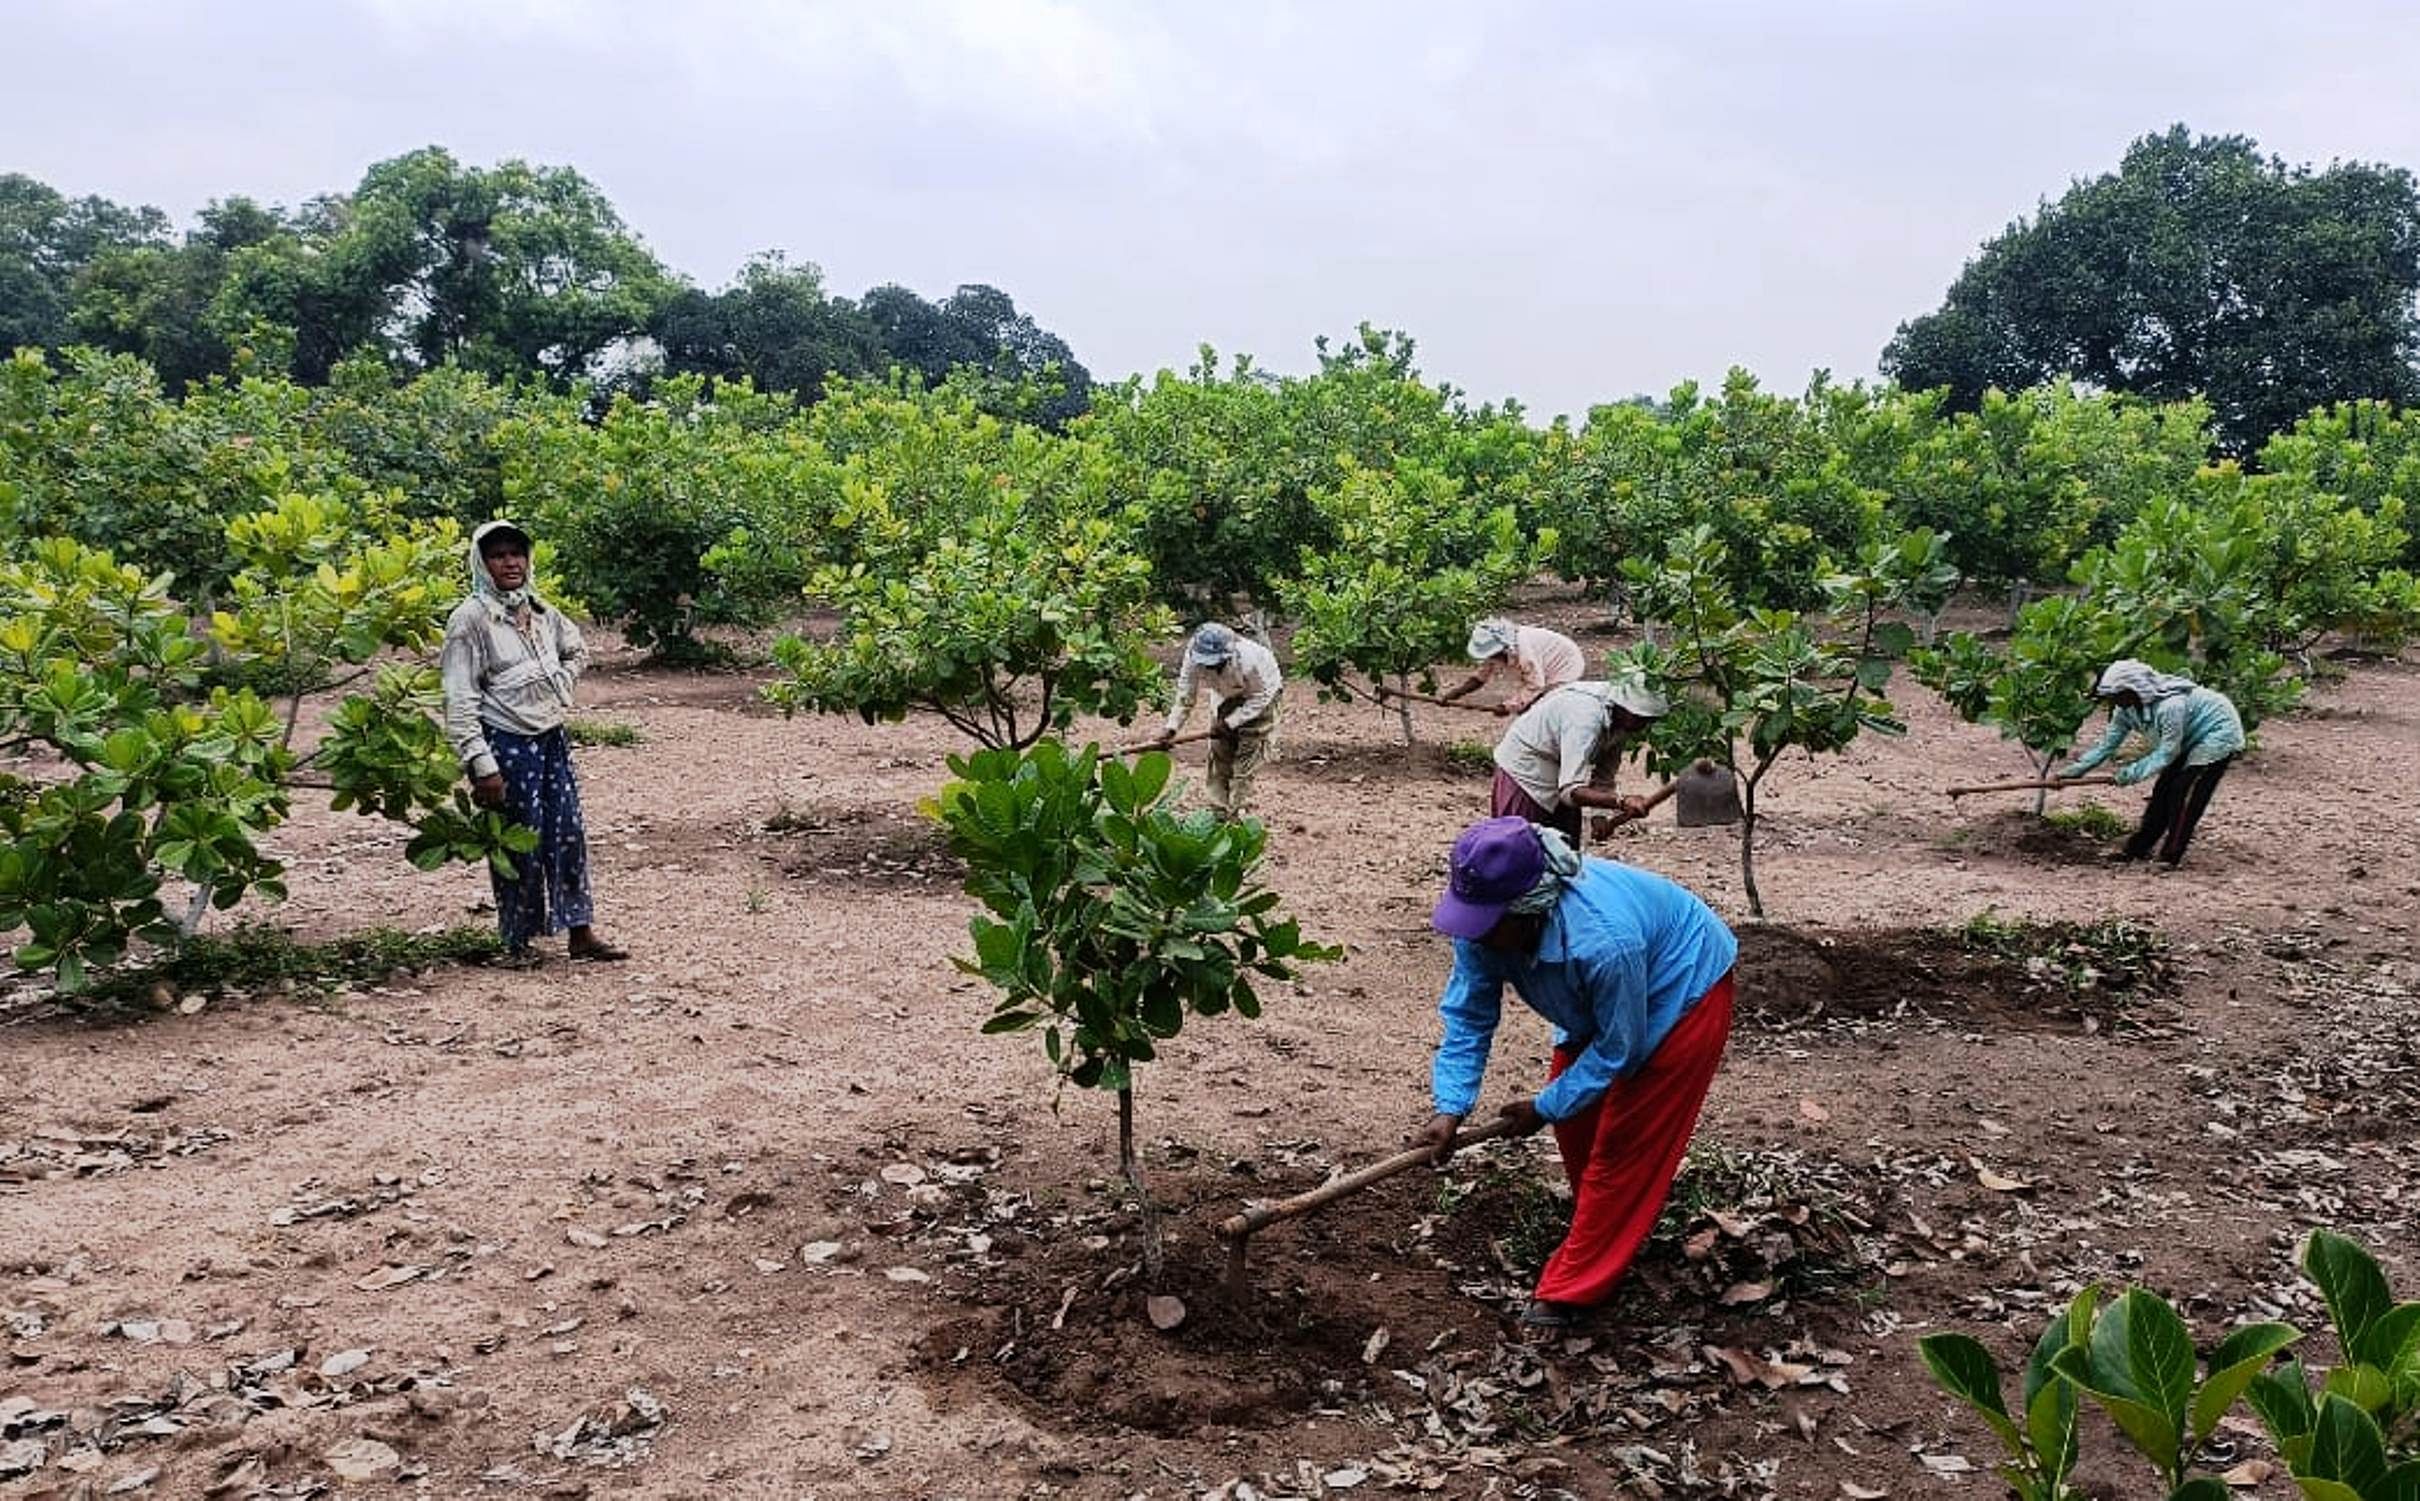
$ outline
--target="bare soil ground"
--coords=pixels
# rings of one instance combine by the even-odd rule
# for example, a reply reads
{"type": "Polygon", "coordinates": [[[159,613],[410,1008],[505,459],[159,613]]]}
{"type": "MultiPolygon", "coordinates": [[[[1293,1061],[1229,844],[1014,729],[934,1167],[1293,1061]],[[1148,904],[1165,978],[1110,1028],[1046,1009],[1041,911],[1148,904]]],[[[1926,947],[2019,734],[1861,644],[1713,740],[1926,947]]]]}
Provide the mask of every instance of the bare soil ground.
{"type": "MultiPolygon", "coordinates": [[[[1559,1176],[1545,1140],[1483,1149],[1258,1237],[1244,1299],[1219,1288],[1218,1218],[1391,1150],[1421,1119],[1444,946],[1424,929],[1448,842],[1486,801],[1471,758],[1395,746],[1393,719],[1297,691],[1259,809],[1274,826],[1271,878],[1316,933],[1350,950],[1246,1021],[1199,1026],[1142,1076],[1139,1111],[1170,1253],[1154,1287],[1116,1170],[1112,1102],[1054,1089],[1031,1040],[976,1036],[988,997],[951,967],[969,913],[955,865],[913,808],[944,777],[945,727],[771,716],[746,675],[672,675],[616,657],[591,679],[584,713],[638,725],[643,745],[580,752],[606,927],[637,955],[627,966],[438,970],[332,996],[219,997],[197,1013],[102,1025],[19,990],[0,1011],[0,1454],[40,1460],[0,1496],[876,1497],[1888,1495],[1990,1495],[1988,1440],[1925,1381],[1913,1345],[1930,1328],[1967,1327],[2009,1354],[2081,1283],[2147,1281],[2178,1299],[2204,1339],[2253,1314],[2323,1324],[2290,1259],[2305,1228],[2333,1224],[2378,1246],[2408,1289],[2420,1176],[2414,1075],[2420,672],[2405,661],[2356,665],[2231,774],[2180,874],[2103,866],[2094,841],[1938,788],[2022,774],[2022,757],[1905,686],[1912,734],[1774,775],[1761,875],[1775,922],[1746,938],[1741,1021],[1666,1225],[1622,1295],[1578,1336],[1536,1349],[1513,1341],[1509,1316],[1560,1228],[1559,1176]],[[2165,936],[2166,964],[2130,990],[2057,959],[2012,958],[1965,930],[1973,918],[2134,922],[2165,936]],[[1152,1293],[1187,1305],[1169,1332],[1144,1317],[1152,1293]]],[[[319,811],[279,832],[295,895],[261,914],[307,938],[477,920],[480,872],[413,873],[379,825],[319,811]]],[[[1666,813],[1612,845],[1742,917],[1731,831],[1676,829],[1666,813]]],[[[1544,1026],[1518,1012],[1498,1042],[1491,1102],[1543,1075],[1544,1026]]],[[[2091,1476],[2109,1495],[2149,1493],[2094,1418],[2091,1476]]],[[[1436,709],[1420,725],[1437,740],[1492,743],[1498,722],[1436,709]]]]}

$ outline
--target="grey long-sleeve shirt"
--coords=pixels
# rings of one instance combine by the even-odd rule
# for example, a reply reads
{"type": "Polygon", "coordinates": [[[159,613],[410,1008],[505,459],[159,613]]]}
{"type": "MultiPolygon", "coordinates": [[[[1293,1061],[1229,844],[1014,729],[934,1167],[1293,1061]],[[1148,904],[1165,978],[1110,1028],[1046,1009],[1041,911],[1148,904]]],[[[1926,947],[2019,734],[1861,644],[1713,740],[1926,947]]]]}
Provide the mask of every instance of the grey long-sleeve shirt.
{"type": "Polygon", "coordinates": [[[587,666],[588,656],[580,629],[558,609],[534,604],[534,647],[496,607],[475,596],[458,605],[449,618],[440,659],[447,734],[467,772],[473,779],[497,774],[498,765],[487,740],[488,727],[523,735],[541,734],[563,725],[573,702],[573,684],[587,666]]]}

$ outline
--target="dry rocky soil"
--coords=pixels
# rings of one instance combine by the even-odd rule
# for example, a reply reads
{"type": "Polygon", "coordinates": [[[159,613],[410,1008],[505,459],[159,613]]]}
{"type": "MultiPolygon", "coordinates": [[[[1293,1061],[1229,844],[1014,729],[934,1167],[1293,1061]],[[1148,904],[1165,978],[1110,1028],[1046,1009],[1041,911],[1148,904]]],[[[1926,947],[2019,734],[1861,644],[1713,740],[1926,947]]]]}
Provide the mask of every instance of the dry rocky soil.
{"type": "MultiPolygon", "coordinates": [[[[1139,1118],[1169,1251],[1155,1287],[1116,1168],[1113,1102],[1054,1086],[1033,1038],[977,1036],[988,996],[952,968],[971,905],[918,802],[945,777],[946,727],[769,714],[750,674],[674,674],[616,654],[589,680],[587,714],[637,727],[642,744],[579,753],[606,928],[635,952],[626,966],[442,967],[330,992],[200,995],[143,1016],[78,1013],[21,982],[0,1001],[0,1318],[0,1496],[732,1497],[1993,1496],[1991,1440],[1927,1382],[1914,1353],[1923,1332],[1967,1328],[2012,1358],[2078,1286],[2148,1283],[2176,1298],[2203,1341],[2254,1315],[2325,1327],[2292,1257],[2313,1224],[2362,1237],[2412,1289],[2415,1191],[2420,672],[2410,661],[2354,662],[2230,775],[2181,873],[2104,865],[2096,836],[2039,825],[2012,798],[1948,801],[1940,787],[2023,774],[2021,756],[1904,684],[1911,734],[1773,775],[1761,873],[1773,922],[1745,923],[1731,831],[1654,823],[1617,834],[1608,852],[1690,883],[1743,930],[1741,1019],[1666,1223],[1622,1294],[1576,1337],[1525,1347],[1509,1321],[1565,1210],[1548,1140],[1482,1147],[1259,1237],[1243,1292],[1221,1288],[1220,1217],[1390,1152],[1421,1119],[1445,948],[1423,925],[1453,833],[1484,810],[1491,718],[1430,710],[1410,751],[1376,710],[1295,693],[1259,808],[1273,828],[1270,880],[1345,959],[1270,997],[1265,1017],[1198,1025],[1141,1076],[1139,1118]],[[2023,923],[2126,926],[2043,943],[2023,923]],[[1154,1294],[1185,1305],[1172,1330],[1146,1317],[1154,1294]]],[[[413,873],[383,826],[316,810],[278,832],[294,896],[251,916],[309,939],[484,920],[481,872],[413,873]]],[[[1516,1008],[1498,1042],[1489,1100],[1536,1085],[1545,1029],[1516,1008]]],[[[2229,1426],[2213,1459],[2258,1496],[2290,1495],[2256,1434],[2229,1426]]],[[[2097,1414],[2085,1434],[2097,1494],[2154,1493],[2097,1414]]],[[[1554,596],[1540,608],[1605,646],[1584,605],[1554,596]]]]}

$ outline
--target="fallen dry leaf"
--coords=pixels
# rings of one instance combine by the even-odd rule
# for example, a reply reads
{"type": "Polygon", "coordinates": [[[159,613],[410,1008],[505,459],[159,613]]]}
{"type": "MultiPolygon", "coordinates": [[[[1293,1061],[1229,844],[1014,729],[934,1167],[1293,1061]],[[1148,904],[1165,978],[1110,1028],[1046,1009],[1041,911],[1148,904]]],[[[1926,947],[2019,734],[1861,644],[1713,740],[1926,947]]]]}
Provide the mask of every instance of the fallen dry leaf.
{"type": "Polygon", "coordinates": [[[900,1162],[887,1165],[882,1168],[879,1175],[884,1182],[901,1187],[907,1187],[922,1183],[927,1175],[921,1167],[911,1163],[900,1162]]]}
{"type": "Polygon", "coordinates": [[[1391,1342],[1391,1331],[1385,1326],[1380,1326],[1368,1339],[1363,1349],[1362,1358],[1365,1364],[1374,1364],[1391,1342]]]}
{"type": "Polygon", "coordinates": [[[2252,1459],[2239,1464],[2223,1473],[2220,1478],[2229,1487],[2243,1489],[2256,1488],[2277,1473],[2277,1467],[2271,1462],[2261,1459],[2252,1459]]]}
{"type": "Polygon", "coordinates": [[[320,1366],[320,1375],[332,1379],[348,1375],[360,1369],[368,1363],[371,1357],[371,1351],[367,1349],[352,1349],[331,1354],[320,1366]]]}
{"type": "Polygon", "coordinates": [[[1921,1454],[1917,1456],[1926,1469],[1936,1474],[1945,1475],[1971,1473],[1974,1469],[1973,1463],[1963,1456],[1955,1454],[1940,1455],[1921,1454]]]}
{"type": "Polygon", "coordinates": [[[1801,1098],[1798,1109],[1801,1118],[1809,1123],[1820,1124],[1830,1120],[1830,1112],[1813,1098],[1801,1098]]]}
{"type": "Polygon", "coordinates": [[[604,1248],[608,1243],[608,1237],[601,1233],[583,1226],[574,1225],[566,1228],[565,1238],[568,1243],[582,1248],[593,1249],[604,1248]]]}
{"type": "Polygon", "coordinates": [[[341,1479],[358,1483],[371,1481],[400,1467],[401,1457],[392,1447],[372,1439],[358,1437],[343,1441],[322,1452],[322,1458],[341,1479]]]}
{"type": "Polygon", "coordinates": [[[891,1282],[904,1284],[925,1283],[931,1280],[929,1274],[918,1268],[906,1266],[894,1266],[885,1269],[883,1275],[891,1282]]]}
{"type": "Polygon", "coordinates": [[[380,1291],[414,1281],[424,1275],[426,1269],[416,1265],[386,1265],[356,1281],[355,1288],[365,1291],[380,1291]]]}
{"type": "Polygon", "coordinates": [[[1757,1382],[1764,1370],[1764,1362],[1745,1350],[1734,1347],[1709,1346],[1703,1347],[1703,1352],[1708,1359],[1724,1368],[1734,1383],[1743,1386],[1757,1382]]]}
{"type": "Polygon", "coordinates": [[[1164,1332],[1172,1330],[1184,1322],[1188,1311],[1182,1300],[1172,1296],[1156,1295],[1146,1299],[1145,1307],[1148,1318],[1155,1328],[1164,1332]]]}
{"type": "Polygon", "coordinates": [[[802,1264],[823,1264],[831,1261],[843,1248],[843,1242],[826,1240],[807,1243],[801,1247],[799,1254],[802,1264]]]}
{"type": "Polygon", "coordinates": [[[1684,1244],[1684,1256],[1693,1261],[1705,1260],[1711,1254],[1721,1232],[1718,1227],[1709,1225],[1688,1237],[1684,1244]]]}
{"type": "Polygon", "coordinates": [[[2006,1176],[1987,1168],[1978,1170],[1977,1179],[1981,1186],[1993,1191],[2013,1193],[2028,1191],[2033,1186],[2030,1182],[2006,1176]]]}
{"type": "Polygon", "coordinates": [[[1719,1298],[1720,1303],[1731,1306],[1743,1305],[1763,1301],[1772,1295],[1775,1286],[1770,1282],[1758,1281],[1742,1281],[1733,1284],[1722,1292],[1719,1298]]]}
{"type": "Polygon", "coordinates": [[[1839,1493],[1844,1501],[1883,1501],[1890,1493],[1885,1489],[1866,1487],[1855,1482],[1843,1480],[1839,1485],[1839,1493]]]}

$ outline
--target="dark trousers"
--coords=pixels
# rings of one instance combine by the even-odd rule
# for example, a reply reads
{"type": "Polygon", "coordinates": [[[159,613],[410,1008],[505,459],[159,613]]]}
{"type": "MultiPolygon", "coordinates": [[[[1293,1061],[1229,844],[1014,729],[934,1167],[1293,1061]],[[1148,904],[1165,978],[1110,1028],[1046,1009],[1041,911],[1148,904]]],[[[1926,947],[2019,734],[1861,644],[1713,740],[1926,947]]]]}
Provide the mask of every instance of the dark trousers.
{"type": "Polygon", "coordinates": [[[2141,825],[2124,848],[2128,859],[2144,859],[2157,846],[2159,859],[2174,867],[2181,859],[2217,785],[2234,758],[2230,756],[2202,766],[2188,766],[2180,762],[2171,765],[2156,779],[2141,825]]]}
{"type": "Polygon", "coordinates": [[[1495,770],[1491,793],[1491,817],[1519,816],[1534,824],[1558,830],[1576,847],[1581,839],[1582,810],[1578,804],[1568,802],[1558,809],[1549,810],[1534,800],[1511,775],[1499,767],[1495,770]]]}

